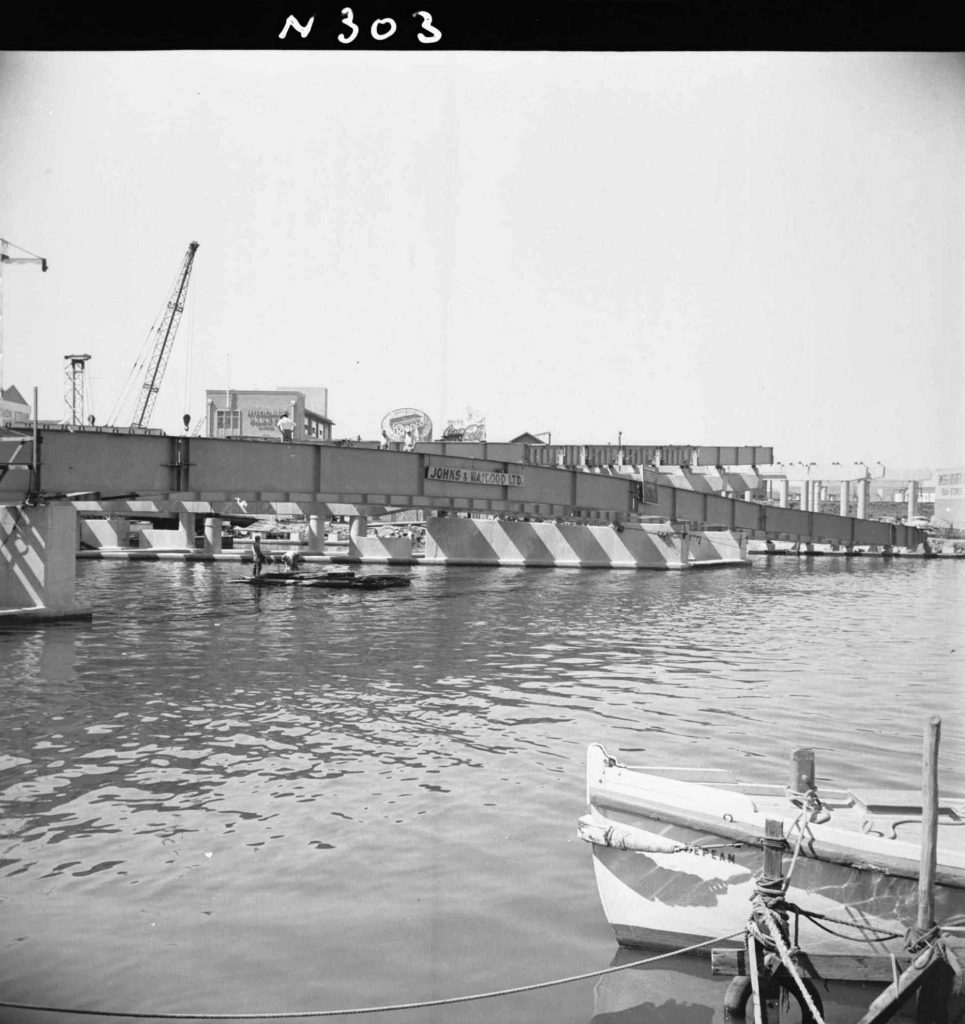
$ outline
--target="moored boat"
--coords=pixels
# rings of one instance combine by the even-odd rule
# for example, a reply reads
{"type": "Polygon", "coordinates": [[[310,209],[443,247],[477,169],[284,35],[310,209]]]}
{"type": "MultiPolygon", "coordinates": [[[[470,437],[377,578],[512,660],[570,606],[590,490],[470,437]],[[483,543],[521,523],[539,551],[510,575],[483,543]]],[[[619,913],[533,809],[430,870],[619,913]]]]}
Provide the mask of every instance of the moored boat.
{"type": "MultiPolygon", "coordinates": [[[[650,948],[678,948],[742,932],[748,921],[761,868],[767,820],[781,822],[786,850],[787,900],[794,908],[795,944],[809,953],[842,955],[897,954],[903,950],[906,930],[916,925],[923,806],[920,792],[872,792],[861,789],[799,792],[789,787],[738,782],[728,771],[623,766],[599,744],[590,745],[587,760],[587,814],[580,820],[579,835],[592,844],[595,874],[604,911],[620,945],[650,948]]],[[[934,919],[939,923],[965,914],[965,805],[941,800],[938,807],[937,865],[934,888],[934,919]]],[[[742,937],[718,945],[742,946],[742,937]]]]}

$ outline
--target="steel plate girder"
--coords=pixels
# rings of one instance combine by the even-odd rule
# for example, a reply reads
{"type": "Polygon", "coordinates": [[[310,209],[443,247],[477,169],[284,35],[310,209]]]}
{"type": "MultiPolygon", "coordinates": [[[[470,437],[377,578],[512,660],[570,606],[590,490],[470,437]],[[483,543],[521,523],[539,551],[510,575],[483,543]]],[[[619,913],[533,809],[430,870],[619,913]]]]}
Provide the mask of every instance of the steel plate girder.
{"type": "MultiPolygon", "coordinates": [[[[374,515],[388,506],[516,514],[592,522],[625,520],[639,514],[664,517],[674,522],[745,530],[762,537],[781,536],[849,544],[913,547],[923,542],[922,532],[906,527],[766,505],[656,484],[657,503],[644,505],[640,500],[640,482],[630,477],[419,452],[410,453],[329,445],[115,433],[40,431],[41,493],[50,497],[98,491],[101,501],[135,494],[136,500],[169,503],[197,502],[209,508],[235,506],[238,501],[323,507],[349,505],[374,515]],[[473,484],[426,479],[429,465],[520,474],[523,485],[473,484]]],[[[30,465],[30,451],[20,446],[17,465],[30,465]]]]}

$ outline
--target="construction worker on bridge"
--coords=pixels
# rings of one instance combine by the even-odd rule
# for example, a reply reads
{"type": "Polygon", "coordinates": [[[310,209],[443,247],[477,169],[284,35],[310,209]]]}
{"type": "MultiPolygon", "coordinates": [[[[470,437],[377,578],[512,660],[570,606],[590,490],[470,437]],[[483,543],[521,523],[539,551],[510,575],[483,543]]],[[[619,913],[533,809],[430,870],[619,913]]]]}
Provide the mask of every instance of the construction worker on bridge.
{"type": "Polygon", "coordinates": [[[293,438],[293,434],[295,427],[295,422],[287,412],[277,421],[277,428],[280,432],[282,441],[292,442],[293,438]]]}

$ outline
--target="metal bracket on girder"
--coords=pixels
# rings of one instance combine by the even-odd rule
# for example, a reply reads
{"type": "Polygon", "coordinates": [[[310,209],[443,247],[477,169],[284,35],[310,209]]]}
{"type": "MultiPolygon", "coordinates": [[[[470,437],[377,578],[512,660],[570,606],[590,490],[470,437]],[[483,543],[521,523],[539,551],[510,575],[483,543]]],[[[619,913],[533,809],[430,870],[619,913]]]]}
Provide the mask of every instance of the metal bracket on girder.
{"type": "Polygon", "coordinates": [[[171,463],[162,463],[163,467],[173,469],[175,477],[173,491],[178,492],[188,490],[190,466],[194,464],[190,462],[189,454],[190,450],[190,439],[186,437],[179,437],[174,439],[175,443],[175,461],[171,463]]]}

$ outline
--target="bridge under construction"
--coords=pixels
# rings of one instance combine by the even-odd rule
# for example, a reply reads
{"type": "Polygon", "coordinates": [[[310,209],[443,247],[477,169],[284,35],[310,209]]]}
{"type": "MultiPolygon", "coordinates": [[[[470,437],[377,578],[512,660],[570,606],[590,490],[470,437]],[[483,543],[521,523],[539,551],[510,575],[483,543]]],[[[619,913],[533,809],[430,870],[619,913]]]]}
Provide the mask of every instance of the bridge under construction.
{"type": "Polygon", "coordinates": [[[788,507],[789,480],[773,471],[772,448],[673,446],[553,446],[506,443],[426,442],[407,452],[366,445],[201,438],[101,428],[60,430],[36,428],[0,438],[0,614],[39,618],[89,614],[74,602],[74,564],[79,544],[78,514],[99,545],[118,547],[119,525],[132,517],[178,516],[179,530],[154,531],[156,544],[171,550],[194,549],[195,516],[206,517],[205,551],[219,553],[221,516],[298,514],[309,517],[309,551],[321,551],[326,517],[347,516],[351,519],[349,557],[361,561],[411,560],[411,541],[369,534],[367,520],[400,510],[419,509],[426,515],[426,563],[676,569],[745,564],[748,537],[769,543],[830,544],[846,555],[867,547],[884,553],[927,553],[927,540],[920,530],[865,519],[868,472],[863,466],[852,471],[859,516],[819,512],[812,479],[801,481],[801,508],[788,507]],[[748,500],[767,478],[778,482],[778,498],[770,502],[748,500]]]}

